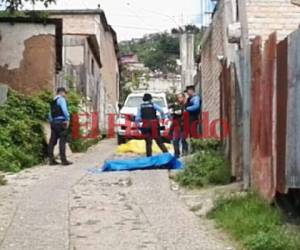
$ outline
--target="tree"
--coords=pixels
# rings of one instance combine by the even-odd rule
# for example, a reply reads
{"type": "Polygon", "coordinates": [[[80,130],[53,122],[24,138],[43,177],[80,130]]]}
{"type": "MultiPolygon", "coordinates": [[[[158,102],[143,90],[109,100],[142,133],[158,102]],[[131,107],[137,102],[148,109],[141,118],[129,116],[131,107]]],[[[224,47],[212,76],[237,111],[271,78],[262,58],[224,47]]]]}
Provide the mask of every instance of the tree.
{"type": "Polygon", "coordinates": [[[201,31],[197,26],[192,24],[187,24],[189,25],[186,25],[182,27],[177,28],[173,28],[171,31],[171,33],[177,35],[175,34],[185,33],[183,32],[198,34],[196,33],[200,33],[201,31]]]}
{"type": "Polygon", "coordinates": [[[176,61],[180,56],[179,41],[178,37],[175,37],[170,34],[165,32],[166,33],[159,33],[148,35],[143,38],[137,40],[137,39],[120,43],[121,54],[125,54],[132,53],[137,54],[139,58],[145,65],[153,71],[161,71],[165,73],[172,72],[176,72],[177,66],[176,61]]]}
{"type": "Polygon", "coordinates": [[[19,10],[23,7],[25,3],[30,3],[34,5],[35,4],[39,2],[44,4],[45,7],[48,7],[50,4],[55,3],[56,3],[56,0],[0,0],[0,4],[1,6],[5,6],[7,10],[11,11],[12,12],[19,10]]]}

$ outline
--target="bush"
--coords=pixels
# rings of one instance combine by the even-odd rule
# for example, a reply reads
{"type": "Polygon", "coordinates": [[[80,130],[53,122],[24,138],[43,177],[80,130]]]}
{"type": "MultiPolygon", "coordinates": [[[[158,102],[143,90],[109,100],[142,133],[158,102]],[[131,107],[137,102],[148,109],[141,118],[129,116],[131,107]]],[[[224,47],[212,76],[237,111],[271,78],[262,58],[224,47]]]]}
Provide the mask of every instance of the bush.
{"type": "Polygon", "coordinates": [[[30,98],[9,89],[7,104],[1,106],[0,115],[0,171],[10,171],[15,172],[25,168],[27,168],[42,162],[46,154],[46,148],[47,146],[43,132],[42,122],[46,120],[49,107],[48,103],[38,96],[30,98]]]}
{"type": "Polygon", "coordinates": [[[72,140],[70,144],[70,149],[71,147],[72,152],[85,152],[89,149],[88,148],[98,143],[100,139],[78,139],[76,140],[72,140]]]}
{"type": "Polygon", "coordinates": [[[246,249],[253,250],[300,250],[299,234],[297,237],[286,228],[283,223],[283,216],[279,210],[272,207],[257,195],[252,193],[250,193],[243,197],[240,196],[226,199],[222,199],[217,202],[215,210],[209,215],[210,218],[214,218],[219,226],[223,228],[233,235],[234,238],[241,242],[246,249]]]}
{"type": "Polygon", "coordinates": [[[181,185],[191,188],[196,188],[201,187],[212,184],[215,185],[222,185],[230,183],[231,177],[230,166],[221,153],[220,148],[220,142],[215,140],[207,140],[191,139],[191,149],[194,154],[191,160],[187,161],[185,167],[182,172],[179,172],[176,176],[175,180],[181,185]]]}
{"type": "Polygon", "coordinates": [[[214,152],[206,152],[204,153],[198,153],[193,156],[192,160],[186,163],[186,165],[183,171],[177,174],[176,180],[180,185],[185,186],[191,188],[195,188],[205,186],[210,184],[219,185],[229,184],[231,177],[229,165],[224,159],[220,153],[214,152]]]}
{"type": "MultiPolygon", "coordinates": [[[[47,144],[42,124],[48,120],[49,106],[53,99],[53,95],[50,91],[45,91],[34,97],[29,97],[12,90],[9,90],[7,102],[0,108],[0,171],[16,172],[43,162],[47,155],[47,144]]],[[[79,112],[79,106],[81,99],[80,95],[73,91],[68,92],[68,105],[70,113],[74,113],[79,112]]],[[[86,151],[88,147],[96,143],[95,140],[78,140],[72,148],[77,152],[86,151]]]]}
{"type": "Polygon", "coordinates": [[[191,139],[190,146],[191,148],[191,152],[194,153],[205,151],[205,152],[209,151],[210,152],[215,152],[220,151],[221,146],[220,141],[209,139],[191,139]]]}

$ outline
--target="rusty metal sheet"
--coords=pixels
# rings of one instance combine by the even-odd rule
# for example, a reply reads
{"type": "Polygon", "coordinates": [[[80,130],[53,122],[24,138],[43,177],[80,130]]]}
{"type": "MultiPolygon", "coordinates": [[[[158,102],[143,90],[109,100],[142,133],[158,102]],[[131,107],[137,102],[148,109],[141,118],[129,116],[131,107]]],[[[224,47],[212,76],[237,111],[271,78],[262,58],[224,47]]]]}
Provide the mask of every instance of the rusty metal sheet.
{"type": "Polygon", "coordinates": [[[237,181],[242,179],[242,161],[241,163],[242,151],[241,153],[242,144],[239,125],[240,125],[240,120],[238,120],[238,110],[241,105],[241,99],[237,97],[238,93],[236,89],[238,88],[238,84],[237,79],[235,68],[233,64],[228,65],[226,61],[222,65],[222,71],[220,75],[220,109],[221,119],[227,123],[230,132],[229,135],[222,136],[225,147],[225,152],[227,156],[231,163],[232,169],[232,176],[236,177],[237,181]]]}
{"type": "MultiPolygon", "coordinates": [[[[230,94],[228,86],[230,81],[230,77],[229,70],[230,70],[227,66],[227,61],[222,62],[222,70],[219,78],[220,88],[220,117],[222,121],[226,121],[228,125],[230,118],[230,111],[229,113],[230,105],[230,101],[228,97],[230,94]]],[[[231,151],[231,141],[229,136],[224,136],[224,132],[222,126],[221,129],[221,137],[225,150],[225,154],[228,159],[230,159],[231,151]]]]}
{"type": "Polygon", "coordinates": [[[287,86],[288,78],[287,74],[288,68],[287,53],[288,45],[288,41],[289,40],[285,39],[278,44],[277,49],[277,87],[276,85],[277,91],[277,116],[276,123],[277,127],[276,130],[277,144],[276,142],[277,148],[277,158],[276,163],[277,167],[276,174],[276,179],[277,191],[281,193],[287,193],[286,180],[286,163],[285,165],[286,157],[286,141],[287,119],[287,86]]]}
{"type": "Polygon", "coordinates": [[[300,122],[300,67],[300,29],[288,36],[288,97],[287,106],[287,133],[286,138],[287,142],[286,149],[286,163],[287,185],[290,188],[300,188],[300,122]]]}
{"type": "Polygon", "coordinates": [[[251,168],[251,173],[253,186],[260,192],[262,196],[268,200],[271,200],[275,194],[275,166],[273,163],[275,158],[275,143],[274,132],[275,134],[274,111],[275,97],[274,92],[276,63],[276,34],[272,33],[266,43],[262,52],[262,42],[260,37],[257,37],[252,44],[251,56],[252,76],[252,99],[251,122],[251,145],[252,149],[251,168]]]}

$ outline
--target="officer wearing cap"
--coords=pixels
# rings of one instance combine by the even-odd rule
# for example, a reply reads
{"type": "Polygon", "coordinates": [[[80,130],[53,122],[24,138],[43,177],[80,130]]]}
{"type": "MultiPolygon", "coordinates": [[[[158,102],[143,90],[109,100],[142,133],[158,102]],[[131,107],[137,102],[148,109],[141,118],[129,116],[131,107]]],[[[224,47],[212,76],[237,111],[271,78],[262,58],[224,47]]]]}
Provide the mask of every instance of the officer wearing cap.
{"type": "Polygon", "coordinates": [[[152,140],[154,139],[161,150],[166,153],[168,151],[165,145],[164,144],[160,134],[160,126],[159,121],[157,115],[156,116],[157,110],[161,115],[163,119],[164,117],[164,113],[160,106],[152,102],[152,98],[151,94],[146,93],[143,97],[143,102],[138,110],[138,113],[135,120],[137,124],[138,123],[142,122],[142,126],[141,131],[143,135],[146,142],[146,152],[147,156],[152,156],[152,140]]]}
{"type": "Polygon", "coordinates": [[[48,151],[49,155],[49,165],[57,165],[58,163],[54,157],[54,148],[59,139],[59,149],[61,161],[62,165],[68,165],[73,164],[67,160],[66,155],[67,130],[69,124],[70,118],[70,114],[68,108],[66,97],[67,92],[66,89],[61,87],[57,89],[57,94],[51,104],[51,107],[49,115],[49,120],[51,128],[51,135],[49,143],[48,151]]]}

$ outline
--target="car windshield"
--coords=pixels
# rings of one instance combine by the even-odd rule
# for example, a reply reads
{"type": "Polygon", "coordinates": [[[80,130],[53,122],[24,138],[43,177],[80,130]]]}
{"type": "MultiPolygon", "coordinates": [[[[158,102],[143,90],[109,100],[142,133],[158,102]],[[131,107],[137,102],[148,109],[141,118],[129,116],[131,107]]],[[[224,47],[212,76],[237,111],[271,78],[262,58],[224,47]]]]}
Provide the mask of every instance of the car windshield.
{"type": "MultiPolygon", "coordinates": [[[[124,106],[127,107],[139,107],[143,101],[143,97],[141,96],[131,96],[130,98],[129,96],[124,106]]],[[[153,98],[152,102],[158,105],[163,108],[167,106],[166,105],[163,97],[153,97],[153,98]]]]}

